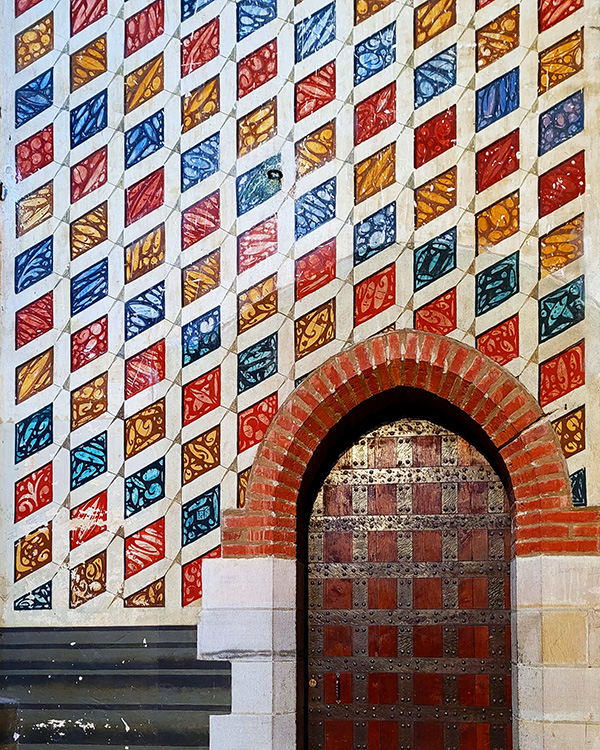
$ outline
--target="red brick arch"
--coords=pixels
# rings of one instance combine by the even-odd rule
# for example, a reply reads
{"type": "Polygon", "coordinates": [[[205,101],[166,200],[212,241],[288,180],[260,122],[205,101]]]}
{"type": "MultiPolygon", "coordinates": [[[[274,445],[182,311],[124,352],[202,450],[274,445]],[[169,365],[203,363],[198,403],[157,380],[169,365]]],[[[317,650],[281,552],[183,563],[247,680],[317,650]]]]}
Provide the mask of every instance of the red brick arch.
{"type": "Polygon", "coordinates": [[[453,405],[477,423],[493,445],[509,479],[514,525],[515,553],[521,555],[545,553],[599,553],[600,514],[597,509],[575,509],[572,505],[569,475],[557,436],[534,397],[511,374],[476,349],[449,338],[421,331],[401,330],[377,336],[332,357],[308,377],[283,404],[260,445],[250,475],[244,509],[226,510],[223,518],[223,556],[228,557],[295,557],[299,494],[304,475],[316,449],[331,429],[362,403],[393,388],[407,387],[432,393],[453,405]]]}

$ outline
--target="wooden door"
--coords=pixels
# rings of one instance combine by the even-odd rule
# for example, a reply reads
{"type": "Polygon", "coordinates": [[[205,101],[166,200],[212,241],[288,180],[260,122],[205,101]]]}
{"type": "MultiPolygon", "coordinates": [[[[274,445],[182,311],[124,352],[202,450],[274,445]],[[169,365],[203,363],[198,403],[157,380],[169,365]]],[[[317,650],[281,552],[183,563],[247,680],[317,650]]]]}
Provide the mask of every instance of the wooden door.
{"type": "Polygon", "coordinates": [[[364,437],[343,455],[329,475],[315,503],[309,524],[308,587],[308,750],[506,750],[511,747],[510,622],[509,583],[510,522],[505,491],[495,471],[466,441],[426,421],[406,420],[382,427],[364,437]]]}

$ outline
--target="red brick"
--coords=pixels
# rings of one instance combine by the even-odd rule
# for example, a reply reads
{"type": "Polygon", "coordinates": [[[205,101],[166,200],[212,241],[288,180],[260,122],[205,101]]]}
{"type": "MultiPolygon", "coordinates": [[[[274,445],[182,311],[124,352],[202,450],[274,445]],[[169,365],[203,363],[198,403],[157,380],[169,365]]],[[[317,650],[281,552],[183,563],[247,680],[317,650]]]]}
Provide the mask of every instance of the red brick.
{"type": "Polygon", "coordinates": [[[584,524],[582,525],[575,525],[573,528],[573,535],[577,537],[600,537],[600,524],[584,524]]]}

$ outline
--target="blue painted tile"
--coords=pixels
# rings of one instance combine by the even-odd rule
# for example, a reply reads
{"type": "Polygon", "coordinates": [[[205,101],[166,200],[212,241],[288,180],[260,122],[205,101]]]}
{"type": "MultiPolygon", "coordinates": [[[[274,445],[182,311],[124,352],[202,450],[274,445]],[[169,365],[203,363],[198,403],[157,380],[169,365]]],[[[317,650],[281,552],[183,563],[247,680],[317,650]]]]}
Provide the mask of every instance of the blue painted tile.
{"type": "Polygon", "coordinates": [[[519,68],[517,67],[496,79],[476,92],[476,130],[480,131],[518,108],[520,99],[519,94],[519,68]]]}
{"type": "Polygon", "coordinates": [[[566,98],[544,112],[539,117],[539,156],[544,154],[583,131],[584,127],[584,94],[582,90],[566,98]]]}
{"type": "Polygon", "coordinates": [[[457,56],[456,45],[453,45],[415,68],[414,79],[414,90],[415,108],[419,107],[456,85],[456,70],[457,56]]]}
{"type": "Polygon", "coordinates": [[[107,433],[106,432],[94,437],[75,448],[70,451],[70,488],[73,490],[83,485],[107,471],[107,433]]]}
{"type": "Polygon", "coordinates": [[[314,188],[296,200],[295,205],[295,238],[298,239],[310,233],[335,217],[336,207],[336,178],[334,177],[314,188]]]}
{"type": "Polygon", "coordinates": [[[202,9],[210,4],[214,0],[181,0],[181,17],[182,21],[186,20],[191,17],[202,9]]]}
{"type": "Polygon", "coordinates": [[[29,81],[15,91],[15,128],[18,128],[45,110],[52,106],[53,102],[53,69],[49,69],[29,81]]]}
{"type": "Polygon", "coordinates": [[[585,281],[583,275],[573,281],[552,292],[539,300],[538,305],[539,329],[539,342],[543,342],[555,336],[585,319],[585,281]]]}
{"type": "Polygon", "coordinates": [[[15,272],[14,277],[15,293],[19,293],[45,278],[52,273],[53,267],[53,238],[52,236],[45,239],[16,256],[15,261],[15,272]]]}
{"type": "Polygon", "coordinates": [[[181,156],[181,187],[182,193],[186,191],[218,171],[219,167],[220,134],[217,132],[185,152],[181,156]]]}
{"type": "Polygon", "coordinates": [[[76,275],[71,280],[71,314],[75,315],[108,295],[108,276],[109,260],[105,258],[76,275]]]}
{"type": "Polygon", "coordinates": [[[165,457],[157,460],[140,470],[125,478],[125,497],[124,501],[125,517],[129,517],[150,506],[165,496],[165,457]]]}
{"type": "Polygon", "coordinates": [[[163,320],[165,316],[165,285],[163,281],[141,293],[125,303],[125,338],[128,340],[163,320]]]}
{"type": "Polygon", "coordinates": [[[358,265],[388,247],[396,241],[396,203],[393,202],[375,212],[375,213],[356,224],[354,228],[354,266],[358,265]]]}
{"type": "Polygon", "coordinates": [[[476,289],[475,312],[477,317],[495,308],[503,302],[519,292],[519,253],[518,251],[476,274],[475,281],[476,289]]]}
{"type": "Polygon", "coordinates": [[[243,393],[276,373],[278,365],[278,335],[275,333],[255,343],[238,354],[238,393],[243,393]]]}
{"type": "Polygon", "coordinates": [[[573,505],[576,507],[583,507],[587,506],[587,492],[586,469],[582,468],[570,475],[570,479],[572,494],[573,505]]]}
{"type": "Polygon", "coordinates": [[[237,40],[240,41],[259,29],[277,17],[277,0],[238,0],[236,5],[237,9],[237,40]]]}
{"type": "Polygon", "coordinates": [[[332,2],[305,19],[295,24],[295,61],[299,62],[305,59],[334,40],[336,32],[335,2],[332,2]]]}
{"type": "Polygon", "coordinates": [[[29,415],[15,425],[15,463],[18,463],[33,455],[47,446],[52,444],[53,440],[53,408],[52,403],[29,415]]]}
{"type": "Polygon", "coordinates": [[[414,287],[415,291],[422,289],[456,268],[457,258],[456,254],[457,248],[457,231],[455,226],[448,231],[432,239],[415,249],[414,268],[414,287]]]}
{"type": "Polygon", "coordinates": [[[75,148],[106,128],[108,121],[108,90],[106,89],[73,109],[70,114],[71,144],[71,148],[75,148]]]}
{"type": "Polygon", "coordinates": [[[395,61],[396,53],[396,30],[394,22],[374,34],[355,46],[354,57],[354,80],[355,86],[388,67],[395,61]]]}
{"type": "Polygon", "coordinates": [[[236,179],[237,209],[238,216],[242,215],[266,201],[281,190],[281,180],[269,177],[269,170],[281,170],[281,155],[274,155],[236,179]]]}
{"type": "Polygon", "coordinates": [[[186,546],[207,534],[220,525],[220,486],[218,485],[182,505],[182,546],[186,546]]]}
{"type": "Polygon", "coordinates": [[[164,110],[160,110],[149,117],[137,125],[125,132],[125,169],[131,167],[162,148],[164,144],[164,110]]]}
{"type": "Polygon", "coordinates": [[[219,348],[221,344],[220,323],[220,308],[218,307],[182,326],[182,351],[183,367],[196,361],[211,352],[219,348]]]}
{"type": "Polygon", "coordinates": [[[52,581],[50,580],[18,598],[14,602],[14,611],[41,610],[48,610],[52,609],[52,581]]]}

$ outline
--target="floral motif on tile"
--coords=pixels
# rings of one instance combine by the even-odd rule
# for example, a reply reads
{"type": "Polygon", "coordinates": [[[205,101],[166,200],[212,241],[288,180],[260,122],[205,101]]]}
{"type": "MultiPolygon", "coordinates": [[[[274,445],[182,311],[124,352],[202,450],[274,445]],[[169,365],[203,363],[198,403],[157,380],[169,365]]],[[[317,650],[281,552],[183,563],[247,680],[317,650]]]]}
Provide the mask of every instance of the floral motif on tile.
{"type": "Polygon", "coordinates": [[[277,134],[277,99],[273,98],[256,108],[246,115],[237,121],[237,140],[238,156],[243,156],[249,153],[259,145],[269,140],[277,134]]]}
{"type": "Polygon", "coordinates": [[[580,341],[566,350],[540,364],[539,393],[540,405],[543,407],[563,397],[568,393],[585,384],[585,346],[584,341],[580,341]]]}
{"type": "Polygon", "coordinates": [[[53,466],[51,462],[23,477],[15,483],[15,506],[14,521],[18,522],[53,502],[53,466]]]}
{"type": "Polygon", "coordinates": [[[354,289],[354,322],[356,326],[372,318],[395,304],[396,298],[396,274],[395,263],[372,275],[356,285],[354,289]]]}
{"type": "Polygon", "coordinates": [[[202,596],[202,560],[221,557],[221,546],[183,565],[182,574],[182,603],[184,607],[194,603],[198,603],[202,596]]]}
{"type": "Polygon", "coordinates": [[[581,406],[558,419],[552,422],[555,432],[557,433],[564,456],[568,458],[584,450],[586,445],[586,430],[585,407],[581,406]]]}
{"type": "Polygon", "coordinates": [[[414,166],[417,168],[450,149],[456,144],[456,106],[454,105],[448,109],[441,112],[415,128],[414,137],[414,166]]]}
{"type": "Polygon", "coordinates": [[[98,376],[71,392],[71,430],[74,430],[93,420],[105,413],[108,408],[108,371],[98,376]]]}
{"type": "Polygon", "coordinates": [[[336,277],[336,240],[334,238],[311,251],[295,262],[295,288],[296,300],[299,300],[324,286],[336,277]]]}
{"type": "Polygon", "coordinates": [[[476,153],[476,173],[477,193],[485,190],[519,169],[519,156],[520,152],[519,139],[519,129],[499,139],[476,153]]]}
{"type": "Polygon", "coordinates": [[[264,84],[273,78],[277,75],[277,40],[274,39],[251,53],[246,57],[239,61],[237,73],[238,97],[240,99],[264,84]]]}
{"type": "Polygon", "coordinates": [[[73,334],[71,338],[71,371],[74,372],[108,351],[108,316],[103,317],[86,326],[73,334]]]}
{"type": "Polygon", "coordinates": [[[125,279],[126,283],[136,279],[153,270],[164,262],[165,252],[165,224],[160,225],[125,247],[125,279]]]}
{"type": "Polygon", "coordinates": [[[94,538],[107,530],[108,508],[108,500],[107,491],[104,491],[75,507],[70,510],[70,550],[74,549],[94,538]]]}
{"type": "Polygon", "coordinates": [[[355,0],[354,24],[356,25],[369,18],[390,4],[393,0],[355,0]]]}
{"type": "Polygon", "coordinates": [[[162,205],[164,201],[164,168],[160,168],[126,189],[125,194],[125,225],[128,226],[142,218],[162,205]]]}
{"type": "Polygon", "coordinates": [[[278,364],[278,333],[276,332],[251,345],[238,353],[238,395],[262,383],[277,372],[278,364]]]}
{"type": "Polygon", "coordinates": [[[475,275],[475,316],[482,315],[497,307],[511,297],[518,293],[520,281],[519,276],[519,253],[518,251],[498,261],[475,275]]]}
{"type": "Polygon", "coordinates": [[[71,203],[74,203],[91,193],[106,183],[108,178],[108,148],[105,146],[79,162],[71,168],[71,203]]]}
{"type": "Polygon", "coordinates": [[[519,231],[520,223],[520,192],[516,191],[489,206],[476,215],[476,241],[478,254],[512,236],[519,231]]]}
{"type": "Polygon", "coordinates": [[[54,17],[52,12],[49,15],[41,19],[18,34],[15,39],[15,62],[16,71],[19,72],[50,52],[53,48],[54,44],[54,17]]]}
{"type": "Polygon", "coordinates": [[[182,249],[186,249],[190,247],[201,240],[206,238],[220,227],[220,192],[217,191],[206,197],[200,200],[182,212],[182,249]]]}
{"type": "Polygon", "coordinates": [[[54,371],[54,349],[50,348],[32,358],[16,368],[16,403],[18,404],[39,393],[46,389],[53,383],[54,371]]]}
{"type": "Polygon", "coordinates": [[[166,432],[165,411],[165,399],[163,398],[137,412],[125,421],[125,458],[129,459],[165,437],[166,432]]]}
{"type": "Polygon", "coordinates": [[[586,184],[585,165],[585,152],[582,151],[540,175],[538,183],[539,216],[544,217],[571,201],[582,195],[585,191],[586,184]]]}
{"type": "Polygon", "coordinates": [[[584,255],[584,215],[580,214],[572,219],[558,226],[540,238],[539,243],[540,269],[540,278],[556,272],[584,255]]]}
{"type": "Polygon", "coordinates": [[[87,84],[108,70],[107,45],[107,35],[103,34],[96,39],[73,53],[70,58],[70,82],[71,92],[75,91],[87,84]]]}
{"type": "Polygon", "coordinates": [[[53,305],[53,293],[49,292],[22,308],[16,313],[15,328],[15,347],[18,349],[53,329],[54,324],[53,305]]]}
{"type": "Polygon", "coordinates": [[[277,276],[273,275],[264,280],[242,293],[238,295],[238,334],[248,330],[254,326],[274,315],[277,311],[277,276]]]}
{"type": "Polygon", "coordinates": [[[124,507],[124,518],[129,518],[162,499],[165,495],[165,458],[162,457],[130,475],[125,478],[124,507]]]}
{"type": "Polygon", "coordinates": [[[183,445],[182,458],[182,466],[183,484],[187,484],[205,473],[218,466],[220,462],[220,443],[221,439],[220,426],[216,426],[187,442],[183,445]]]}
{"type": "Polygon", "coordinates": [[[336,120],[327,123],[306,136],[295,144],[296,174],[298,178],[305,176],[320,167],[329,162],[335,157],[336,145],[336,120]]]}
{"type": "Polygon", "coordinates": [[[130,398],[140,392],[162,381],[165,377],[165,340],[161,339],[156,343],[125,361],[125,399],[130,398]]]}
{"type": "Polygon", "coordinates": [[[584,30],[580,29],[539,53],[538,84],[538,94],[542,94],[574,75],[583,69],[584,61],[583,51],[584,39],[584,30]]]}
{"type": "Polygon", "coordinates": [[[238,474],[238,484],[237,501],[236,508],[244,508],[246,504],[246,497],[251,468],[249,468],[242,471],[238,474]]]}
{"type": "Polygon", "coordinates": [[[184,426],[189,424],[215,409],[221,404],[221,371],[219,367],[202,375],[183,386],[182,396],[183,402],[183,422],[184,426]]]}
{"type": "Polygon", "coordinates": [[[20,538],[15,544],[14,580],[18,581],[43,567],[52,561],[52,521],[46,525],[42,526],[20,538]]]}
{"type": "Polygon", "coordinates": [[[89,558],[83,563],[77,566],[70,571],[70,595],[69,606],[74,609],[83,605],[106,591],[107,571],[107,559],[106,550],[98,555],[89,558]]]}
{"type": "Polygon", "coordinates": [[[335,99],[336,89],[336,63],[332,61],[299,81],[295,87],[295,118],[297,123],[309,115],[317,111],[335,99]]]}
{"type": "Polygon", "coordinates": [[[216,249],[203,258],[200,259],[182,269],[182,300],[184,306],[192,303],[199,299],[210,291],[219,287],[220,283],[220,278],[221,256],[220,249],[216,249]]]}
{"type": "Polygon", "coordinates": [[[415,189],[415,228],[419,228],[455,207],[457,199],[457,169],[454,167],[446,172],[439,175],[432,180],[415,189]]]}
{"type": "Polygon", "coordinates": [[[182,132],[185,133],[207,120],[213,115],[220,111],[220,78],[217,76],[204,83],[182,98],[182,132]]]}
{"type": "Polygon", "coordinates": [[[20,293],[44,279],[48,277],[53,271],[54,251],[54,246],[53,237],[50,236],[23,251],[15,257],[15,269],[14,288],[16,295],[20,293]]]}
{"type": "Polygon", "coordinates": [[[237,248],[237,268],[239,274],[276,253],[278,245],[277,216],[271,216],[250,229],[238,235],[237,248]]]}
{"type": "Polygon", "coordinates": [[[108,13],[108,0],[71,0],[71,34],[75,35],[97,21],[108,13]]]}
{"type": "Polygon", "coordinates": [[[92,438],[71,449],[70,454],[70,484],[71,490],[75,490],[105,473],[108,468],[108,452],[107,433],[106,431],[92,438]]]}
{"type": "Polygon", "coordinates": [[[416,310],[414,314],[414,327],[418,330],[422,330],[443,335],[447,335],[456,329],[457,321],[457,299],[456,288],[454,288],[443,294],[416,310]]]}
{"type": "Polygon", "coordinates": [[[476,59],[477,71],[494,63],[519,46],[519,6],[517,5],[499,16],[484,26],[478,29],[476,33],[476,46],[477,50],[476,59]]]}
{"type": "Polygon", "coordinates": [[[417,6],[414,12],[414,45],[416,49],[421,46],[456,23],[456,0],[429,0],[417,6]]]}
{"type": "Polygon", "coordinates": [[[127,114],[133,111],[143,104],[151,99],[164,89],[164,57],[162,53],[152,59],[133,71],[125,77],[125,113],[127,114]]]}
{"type": "Polygon", "coordinates": [[[295,321],[295,351],[297,361],[330,342],[334,340],[336,324],[335,309],[335,298],[307,313],[295,321]]]}
{"type": "Polygon", "coordinates": [[[503,366],[512,360],[519,356],[519,316],[517,314],[495,326],[478,336],[476,340],[477,349],[498,363],[503,366]]]}
{"type": "Polygon", "coordinates": [[[39,226],[52,217],[54,206],[53,182],[49,182],[25,196],[25,197],[18,201],[16,211],[16,223],[17,237],[21,237],[28,232],[39,226]]]}
{"type": "Polygon", "coordinates": [[[542,297],[538,300],[539,339],[540,343],[548,340],[579,323],[585,318],[585,278],[583,275],[542,297]]]}
{"type": "Polygon", "coordinates": [[[108,203],[105,201],[70,224],[70,251],[72,260],[78,257],[107,239],[108,237],[108,203]]]}
{"type": "Polygon", "coordinates": [[[267,428],[277,413],[278,403],[278,394],[274,393],[240,413],[238,419],[238,452],[241,453],[260,442],[264,436],[267,428]]]}
{"type": "Polygon", "coordinates": [[[125,580],[165,558],[165,521],[164,517],[125,538],[125,580]]]}
{"type": "Polygon", "coordinates": [[[539,117],[538,146],[538,152],[540,156],[555,148],[562,143],[572,138],[584,130],[584,93],[581,89],[542,113],[539,117]]]}
{"type": "Polygon", "coordinates": [[[23,180],[52,163],[54,156],[53,131],[53,126],[52,124],[31,136],[17,145],[15,151],[15,156],[17,173],[16,176],[17,180],[23,180]]]}
{"type": "Polygon", "coordinates": [[[124,599],[124,608],[161,608],[165,607],[165,594],[166,590],[165,577],[162,577],[139,590],[124,599]]]}
{"type": "Polygon", "coordinates": [[[395,82],[376,92],[359,103],[355,105],[354,114],[354,144],[357,145],[376,135],[393,124],[396,120],[396,84],[395,82]]]}
{"type": "Polygon", "coordinates": [[[357,204],[376,194],[394,183],[396,178],[396,144],[392,143],[356,165],[354,169],[355,191],[355,203],[357,204]]]}
{"type": "Polygon", "coordinates": [[[538,23],[540,32],[545,31],[560,22],[579,9],[584,6],[584,0],[538,0],[538,23]]]}
{"type": "Polygon", "coordinates": [[[14,455],[16,465],[52,444],[53,440],[53,404],[50,403],[16,423],[14,433],[14,455]]]}
{"type": "Polygon", "coordinates": [[[185,77],[219,55],[220,26],[218,17],[198,29],[191,34],[183,38],[181,44],[181,76],[185,77]]]}
{"type": "Polygon", "coordinates": [[[125,22],[125,58],[136,52],[164,33],[164,0],[155,0],[137,13],[129,17],[125,22]]]}

